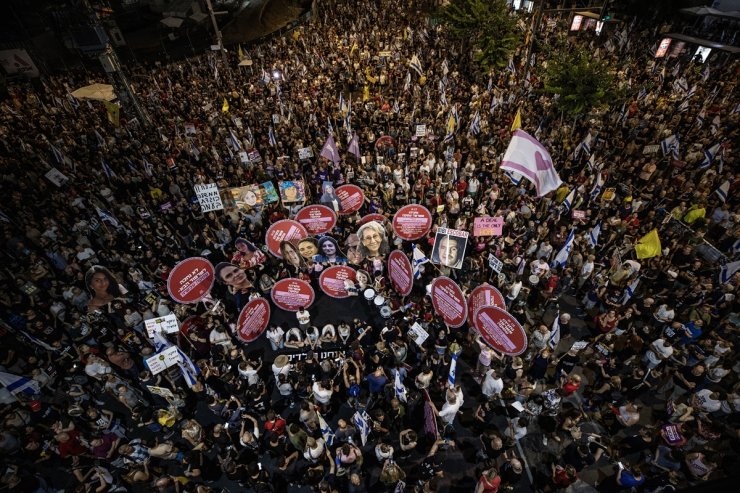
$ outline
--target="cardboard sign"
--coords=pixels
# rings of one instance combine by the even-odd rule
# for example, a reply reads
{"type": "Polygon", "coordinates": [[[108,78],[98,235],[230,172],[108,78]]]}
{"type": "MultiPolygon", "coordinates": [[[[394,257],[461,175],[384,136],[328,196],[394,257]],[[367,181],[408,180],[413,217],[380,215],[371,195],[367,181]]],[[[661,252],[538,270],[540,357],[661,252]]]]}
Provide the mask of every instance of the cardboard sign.
{"type": "Polygon", "coordinates": [[[261,298],[254,298],[244,307],[240,313],[237,324],[237,336],[243,341],[247,343],[252,342],[258,338],[265,330],[269,323],[271,311],[268,300],[261,298]]]}
{"type": "Polygon", "coordinates": [[[310,235],[324,234],[330,231],[335,226],[337,219],[333,210],[326,206],[322,205],[310,205],[299,210],[294,219],[304,226],[310,235]]]}
{"type": "Polygon", "coordinates": [[[170,367],[181,362],[181,360],[177,346],[172,346],[146,359],[146,363],[153,375],[160,373],[170,367]]]}
{"type": "Polygon", "coordinates": [[[289,278],[278,281],[273,287],[271,291],[271,297],[274,303],[277,307],[286,311],[297,312],[302,306],[307,308],[315,301],[315,294],[314,290],[308,282],[298,279],[289,278]]]}
{"type": "Polygon", "coordinates": [[[408,335],[417,345],[417,346],[421,347],[429,335],[419,323],[416,322],[409,328],[408,335]]]}
{"type": "Polygon", "coordinates": [[[660,43],[655,53],[655,59],[665,57],[672,42],[672,38],[663,38],[660,43]]]}
{"type": "Polygon", "coordinates": [[[168,277],[167,284],[168,291],[171,298],[179,303],[185,304],[198,302],[209,293],[213,285],[215,278],[213,265],[206,259],[202,257],[191,257],[179,263],[173,268],[168,277]]]}
{"type": "Polygon", "coordinates": [[[305,201],[306,196],[305,193],[305,186],[303,180],[293,180],[287,181],[279,181],[278,186],[281,199],[283,203],[293,203],[305,201]]]}
{"type": "Polygon", "coordinates": [[[209,212],[217,210],[222,210],[224,207],[219,194],[218,186],[214,183],[208,184],[198,184],[194,185],[194,190],[203,213],[209,212]]]}
{"type": "Polygon", "coordinates": [[[435,312],[444,320],[445,324],[452,328],[460,327],[466,321],[467,315],[467,305],[461,290],[459,286],[451,279],[445,276],[436,278],[432,283],[431,292],[432,301],[435,312]]]}
{"type": "Polygon", "coordinates": [[[403,296],[407,296],[411,291],[413,287],[413,273],[411,264],[407,256],[400,250],[395,250],[389,254],[387,266],[388,275],[395,290],[403,296]]]}
{"type": "Polygon", "coordinates": [[[69,179],[69,178],[56,168],[52,167],[44,176],[53,184],[58,187],[62,187],[69,179]]]}
{"type": "Polygon", "coordinates": [[[280,248],[281,242],[288,241],[295,243],[309,236],[306,229],[300,222],[292,220],[280,220],[272,225],[266,232],[265,242],[270,253],[276,257],[282,259],[282,254],[280,248]]]}
{"type": "Polygon", "coordinates": [[[145,320],[145,328],[149,338],[153,338],[155,333],[163,332],[166,334],[171,334],[179,331],[178,321],[176,315],[171,313],[163,317],[159,317],[145,320]]]}
{"type": "Polygon", "coordinates": [[[335,298],[346,298],[354,294],[349,290],[356,290],[356,271],[350,267],[342,266],[332,266],[322,271],[319,280],[319,285],[323,292],[329,296],[335,298]]]}
{"type": "Polygon", "coordinates": [[[25,49],[10,49],[0,51],[0,64],[7,74],[11,75],[16,74],[25,75],[29,77],[39,77],[40,74],[38,69],[31,57],[25,49]]]}
{"type": "Polygon", "coordinates": [[[195,135],[198,133],[197,132],[195,124],[191,123],[186,123],[184,124],[185,134],[187,136],[195,135]]]}
{"type": "Polygon", "coordinates": [[[502,261],[496,257],[491,253],[490,253],[488,258],[489,266],[492,270],[500,274],[504,264],[502,261]]]}
{"type": "Polygon", "coordinates": [[[616,190],[615,188],[607,188],[602,195],[601,199],[605,201],[611,201],[613,200],[615,196],[616,190]]]}
{"type": "Polygon", "coordinates": [[[251,148],[247,150],[247,152],[250,163],[254,164],[261,163],[262,161],[261,155],[258,153],[260,152],[253,148],[251,148]]]}
{"type": "Polygon", "coordinates": [[[313,154],[312,148],[308,147],[305,148],[299,148],[298,151],[298,155],[300,160],[307,160],[315,156],[313,154]]]}
{"type": "Polygon", "coordinates": [[[478,217],[474,218],[474,236],[501,236],[504,222],[504,219],[501,215],[496,217],[478,217]]]}
{"type": "Polygon", "coordinates": [[[428,209],[421,205],[412,204],[401,207],[393,217],[393,227],[396,234],[404,240],[411,241],[416,240],[426,235],[431,228],[432,224],[432,216],[428,209]]]}
{"type": "Polygon", "coordinates": [[[495,306],[504,310],[506,310],[505,300],[501,293],[494,287],[486,283],[476,287],[470,294],[467,301],[468,307],[468,319],[470,324],[477,330],[479,329],[475,324],[475,319],[474,315],[478,309],[484,306],[495,306]]]}
{"type": "Polygon", "coordinates": [[[572,23],[570,27],[570,31],[576,31],[580,30],[583,20],[583,16],[581,15],[575,15],[572,21],[572,23]]]}
{"type": "Polygon", "coordinates": [[[415,132],[415,136],[418,137],[426,137],[427,133],[427,131],[426,124],[417,124],[416,127],[415,132]]]}
{"type": "Polygon", "coordinates": [[[573,210],[572,213],[572,218],[575,219],[581,220],[586,218],[586,212],[581,210],[573,210]]]}
{"type": "Polygon", "coordinates": [[[474,324],[484,341],[497,351],[507,355],[514,356],[520,355],[526,350],[528,341],[526,332],[515,318],[504,310],[493,306],[482,306],[476,312],[474,318],[474,324]]]}
{"type": "Polygon", "coordinates": [[[364,203],[365,197],[363,190],[359,187],[355,185],[347,184],[349,185],[344,185],[336,189],[336,194],[341,202],[341,209],[340,214],[344,215],[353,213],[359,210],[364,203]]]}
{"type": "Polygon", "coordinates": [[[158,395],[166,399],[174,399],[174,395],[171,390],[164,387],[152,386],[146,386],[149,391],[153,394],[158,395]]]}
{"type": "Polygon", "coordinates": [[[652,154],[656,154],[660,149],[660,145],[655,144],[653,145],[646,145],[643,149],[642,153],[643,155],[652,154]]]}
{"type": "Polygon", "coordinates": [[[434,245],[431,258],[431,262],[445,267],[457,269],[462,268],[469,234],[467,231],[444,228],[438,228],[436,233],[434,245]]]}

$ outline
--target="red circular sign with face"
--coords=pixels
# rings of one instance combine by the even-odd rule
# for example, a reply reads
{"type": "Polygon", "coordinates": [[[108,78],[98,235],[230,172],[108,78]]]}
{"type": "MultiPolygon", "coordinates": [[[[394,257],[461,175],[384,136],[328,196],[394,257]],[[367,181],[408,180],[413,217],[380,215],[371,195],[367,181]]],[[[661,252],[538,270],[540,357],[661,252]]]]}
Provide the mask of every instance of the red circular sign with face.
{"type": "Polygon", "coordinates": [[[328,232],[335,226],[337,219],[333,211],[329,207],[322,205],[309,205],[299,210],[294,219],[302,224],[311,235],[323,234],[328,232]]]}
{"type": "Polygon", "coordinates": [[[356,284],[356,271],[350,267],[342,266],[335,266],[325,269],[321,274],[319,280],[319,284],[322,290],[329,296],[336,298],[346,298],[352,295],[350,292],[351,289],[357,289],[356,284]]]}
{"type": "Polygon", "coordinates": [[[269,302],[263,298],[255,298],[248,303],[242,310],[239,316],[237,326],[237,335],[243,341],[248,343],[257,339],[265,330],[269,322],[271,312],[269,302]]]}
{"type": "Polygon", "coordinates": [[[364,224],[371,221],[376,221],[382,224],[387,220],[387,218],[380,214],[375,213],[371,214],[368,214],[362,217],[358,223],[360,225],[364,224]]]}
{"type": "Polygon", "coordinates": [[[291,279],[283,279],[275,283],[271,291],[271,297],[276,306],[284,310],[296,312],[302,307],[308,308],[315,300],[315,294],[314,290],[308,282],[302,280],[289,278],[291,279]]]}
{"type": "Polygon", "coordinates": [[[432,223],[432,216],[428,209],[421,205],[411,204],[403,207],[397,211],[393,218],[393,228],[397,235],[404,240],[412,241],[420,238],[427,234],[431,227],[432,223]]]}
{"type": "Polygon", "coordinates": [[[475,320],[474,315],[479,308],[485,306],[495,306],[503,310],[507,310],[504,299],[501,293],[494,287],[486,283],[484,283],[473,290],[468,298],[468,320],[477,330],[478,328],[475,324],[475,320]]]}
{"type": "Polygon", "coordinates": [[[521,354],[526,350],[528,341],[526,333],[520,324],[514,317],[504,310],[493,306],[479,307],[474,316],[475,325],[485,342],[491,346],[495,350],[507,355],[514,356],[521,354]]]}
{"type": "Polygon", "coordinates": [[[213,285],[215,278],[214,266],[207,259],[200,257],[191,257],[180,262],[173,268],[168,277],[167,284],[168,291],[172,299],[183,304],[198,302],[209,293],[213,285]]]}
{"type": "Polygon", "coordinates": [[[349,214],[358,211],[363,205],[365,197],[363,190],[359,187],[355,185],[347,184],[337,188],[335,192],[341,203],[341,207],[340,214],[349,214]]]}
{"type": "Polygon", "coordinates": [[[388,275],[394,288],[403,296],[407,296],[411,291],[413,287],[413,275],[411,263],[406,255],[401,250],[395,250],[389,254],[387,265],[388,275]]]}
{"type": "Polygon", "coordinates": [[[266,233],[265,242],[270,253],[277,257],[282,259],[282,255],[280,247],[282,241],[289,241],[295,244],[308,236],[306,228],[299,222],[292,220],[280,220],[270,226],[266,233]]]}
{"type": "Polygon", "coordinates": [[[460,327],[466,321],[467,313],[467,307],[465,299],[460,288],[452,279],[443,276],[435,279],[432,283],[431,294],[434,310],[440,316],[449,327],[454,328],[460,327]]]}

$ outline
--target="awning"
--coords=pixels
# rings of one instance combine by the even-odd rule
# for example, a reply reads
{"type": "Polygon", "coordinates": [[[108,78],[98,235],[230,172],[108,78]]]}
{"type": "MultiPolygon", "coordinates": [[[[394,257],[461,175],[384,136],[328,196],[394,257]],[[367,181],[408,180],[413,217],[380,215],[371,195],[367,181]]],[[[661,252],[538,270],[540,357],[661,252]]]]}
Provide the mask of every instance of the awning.
{"type": "Polygon", "coordinates": [[[70,94],[78,99],[86,99],[102,101],[114,101],[117,97],[113,90],[113,86],[106,84],[101,84],[97,83],[79,88],[70,94]]]}
{"type": "Polygon", "coordinates": [[[685,35],[678,33],[670,33],[663,36],[681,41],[728,52],[734,54],[740,53],[740,48],[734,46],[728,45],[705,39],[685,35]]]}

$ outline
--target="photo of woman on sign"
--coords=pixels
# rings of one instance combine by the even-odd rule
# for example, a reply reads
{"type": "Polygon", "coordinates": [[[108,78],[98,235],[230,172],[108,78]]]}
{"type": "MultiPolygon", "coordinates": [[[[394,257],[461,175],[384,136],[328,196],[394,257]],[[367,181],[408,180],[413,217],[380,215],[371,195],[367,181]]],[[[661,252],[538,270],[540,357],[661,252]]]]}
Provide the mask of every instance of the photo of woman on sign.
{"type": "Polygon", "coordinates": [[[231,263],[238,265],[241,269],[250,269],[264,263],[267,259],[266,255],[253,244],[245,239],[243,238],[237,238],[234,243],[236,250],[237,250],[231,259],[231,263]]]}
{"type": "Polygon", "coordinates": [[[334,238],[327,236],[323,236],[318,242],[319,253],[313,257],[313,261],[318,263],[345,264],[347,263],[347,258],[343,255],[339,249],[338,243],[334,238]]]}
{"type": "Polygon", "coordinates": [[[364,258],[371,258],[382,257],[388,254],[390,250],[388,241],[385,229],[382,224],[376,221],[371,221],[364,224],[358,229],[357,234],[360,240],[359,251],[364,258]]]}
{"type": "Polygon", "coordinates": [[[85,276],[85,284],[92,297],[88,304],[88,312],[93,312],[106,306],[115,299],[123,297],[126,292],[124,288],[120,285],[111,272],[107,268],[100,265],[93,265],[87,272],[85,276]]]}
{"type": "Polygon", "coordinates": [[[253,283],[250,280],[245,270],[234,264],[226,262],[221,262],[215,266],[215,278],[228,286],[229,292],[235,296],[237,311],[239,311],[249,302],[249,294],[253,287],[253,283]]]}
{"type": "Polygon", "coordinates": [[[286,264],[292,267],[295,272],[296,272],[306,269],[306,264],[298,248],[288,241],[282,241],[280,248],[282,257],[286,264]]]}

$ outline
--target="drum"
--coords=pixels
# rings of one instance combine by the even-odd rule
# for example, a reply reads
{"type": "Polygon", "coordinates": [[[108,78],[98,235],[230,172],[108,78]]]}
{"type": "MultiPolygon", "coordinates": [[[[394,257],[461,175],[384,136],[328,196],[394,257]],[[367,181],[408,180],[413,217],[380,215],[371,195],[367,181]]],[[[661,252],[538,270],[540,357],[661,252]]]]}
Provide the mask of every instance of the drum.
{"type": "Polygon", "coordinates": [[[528,279],[530,284],[531,284],[534,286],[535,286],[539,283],[540,279],[538,276],[534,275],[530,275],[528,279]]]}
{"type": "Polygon", "coordinates": [[[375,298],[375,290],[371,288],[367,288],[364,292],[364,296],[367,301],[370,302],[375,298]]]}
{"type": "Polygon", "coordinates": [[[391,317],[392,311],[390,307],[386,305],[384,305],[380,310],[380,315],[385,319],[387,319],[391,317]]]}
{"type": "Polygon", "coordinates": [[[385,304],[385,298],[381,295],[377,295],[376,297],[375,295],[374,302],[375,306],[379,308],[385,304]]]}

